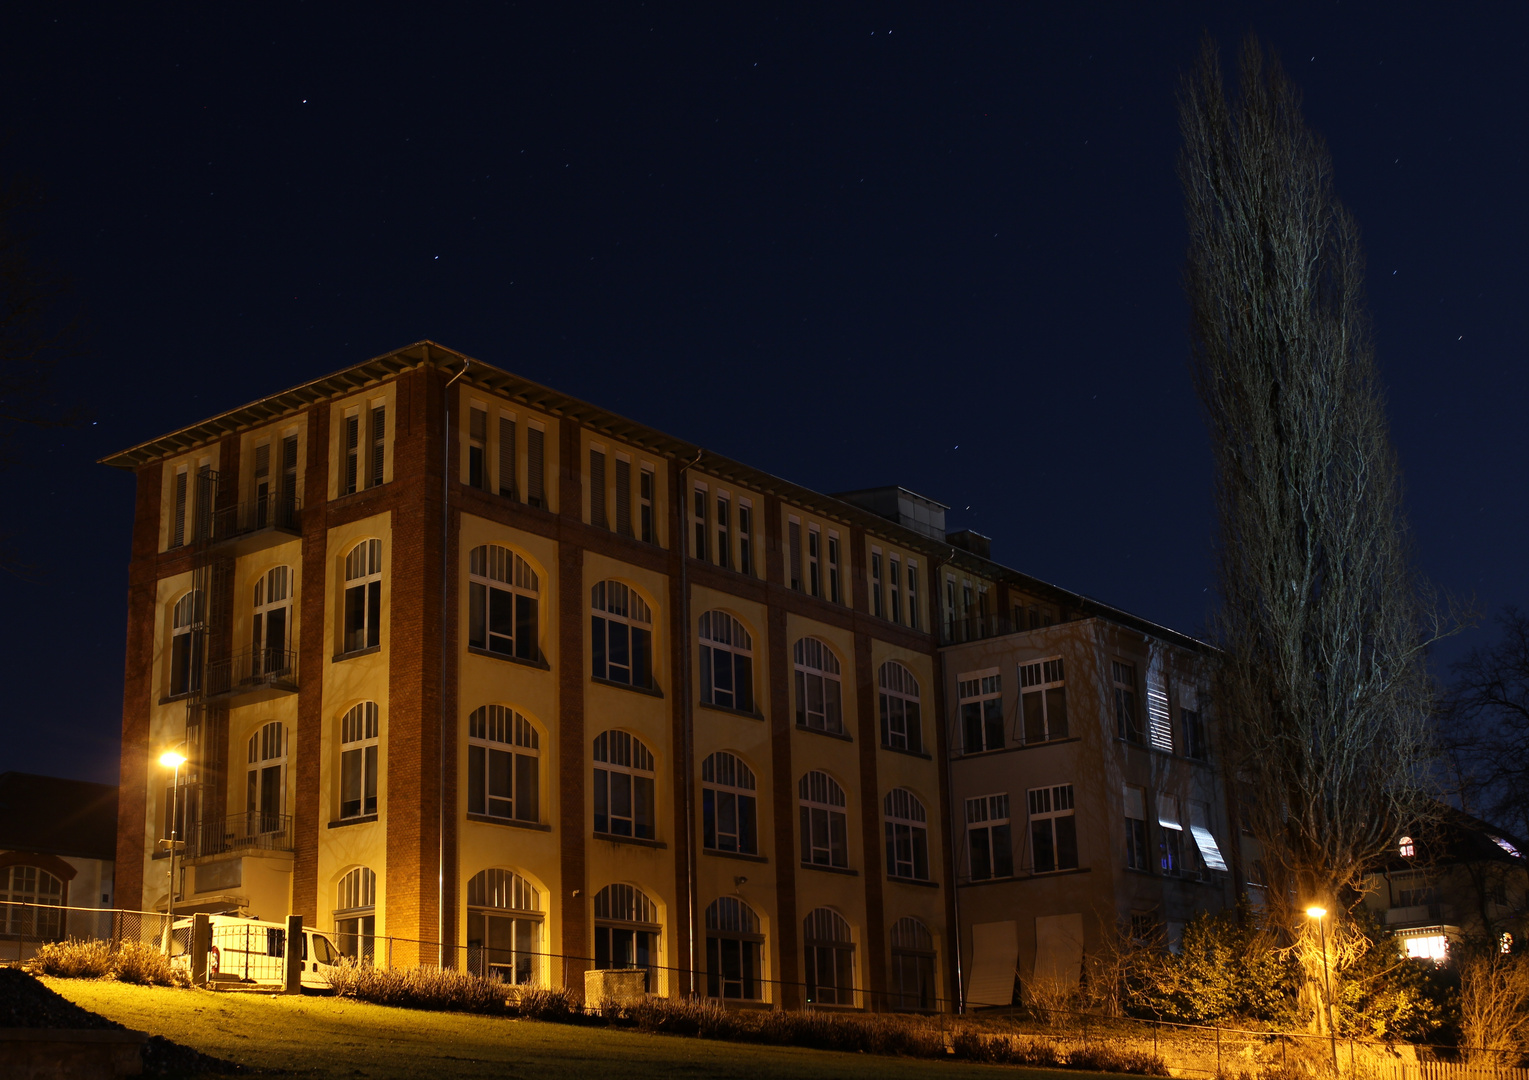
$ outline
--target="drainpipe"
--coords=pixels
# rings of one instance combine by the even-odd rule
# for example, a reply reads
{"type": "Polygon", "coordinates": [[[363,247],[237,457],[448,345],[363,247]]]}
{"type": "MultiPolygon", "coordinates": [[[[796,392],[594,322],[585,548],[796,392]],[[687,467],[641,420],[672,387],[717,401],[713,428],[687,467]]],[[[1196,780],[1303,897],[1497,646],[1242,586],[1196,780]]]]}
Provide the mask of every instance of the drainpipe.
{"type": "Polygon", "coordinates": [[[447,602],[450,586],[449,519],[450,450],[451,446],[449,423],[450,409],[448,391],[454,382],[467,372],[472,361],[464,358],[463,366],[443,387],[443,465],[442,484],[443,506],[442,533],[442,576],[441,675],[439,709],[438,837],[437,915],[438,967],[445,968],[447,945],[444,940],[445,794],[447,739],[446,688],[449,663],[447,647],[448,638],[446,622],[447,602]]]}
{"type": "MultiPolygon", "coordinates": [[[[955,918],[954,955],[958,997],[956,1001],[958,1015],[964,1015],[966,1006],[962,954],[962,935],[959,894],[959,864],[961,856],[961,844],[953,843],[951,852],[952,880],[951,886],[952,910],[955,918]]],[[[943,653],[938,653],[943,615],[943,590],[939,572],[945,565],[953,565],[954,549],[949,547],[945,561],[931,567],[931,617],[938,611],[940,618],[932,618],[935,627],[938,661],[941,667],[940,685],[949,697],[943,653]]],[[[950,804],[946,811],[955,818],[956,789],[953,766],[955,756],[952,745],[952,736],[958,729],[959,718],[956,714],[946,724],[946,754],[947,790],[950,794],[950,804]]],[[[960,818],[961,832],[964,836],[964,805],[960,818]]],[[[952,632],[954,629],[954,613],[952,613],[952,632]]]]}
{"type": "Polygon", "coordinates": [[[689,493],[684,486],[687,473],[699,463],[705,451],[698,449],[695,457],[679,471],[681,491],[677,493],[680,527],[676,543],[679,559],[680,618],[682,629],[677,647],[681,649],[681,696],[683,727],[682,765],[684,769],[685,819],[687,834],[687,877],[689,994],[695,997],[698,979],[696,956],[696,861],[695,846],[693,732],[693,704],[691,694],[690,599],[688,591],[687,552],[688,530],[686,526],[689,493]]]}

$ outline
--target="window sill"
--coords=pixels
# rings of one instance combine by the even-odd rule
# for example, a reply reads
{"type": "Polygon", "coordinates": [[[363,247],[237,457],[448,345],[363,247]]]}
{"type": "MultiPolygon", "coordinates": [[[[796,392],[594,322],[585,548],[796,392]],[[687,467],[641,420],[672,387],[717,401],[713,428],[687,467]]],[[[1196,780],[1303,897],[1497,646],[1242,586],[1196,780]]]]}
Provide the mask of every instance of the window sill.
{"type": "Polygon", "coordinates": [[[340,653],[336,653],[332,658],[332,663],[338,663],[362,656],[374,654],[381,651],[381,645],[368,647],[364,649],[340,653]]]}
{"type": "Polygon", "coordinates": [[[162,697],[158,701],[158,705],[163,706],[188,699],[194,696],[195,690],[182,693],[169,695],[162,697]]]}
{"type": "Polygon", "coordinates": [[[701,852],[705,855],[767,864],[769,860],[767,856],[738,852],[732,852],[715,849],[703,848],[701,852]]]}
{"type": "Polygon", "coordinates": [[[918,758],[925,760],[932,760],[932,755],[924,752],[891,746],[883,743],[881,749],[888,752],[918,758]]]}
{"type": "Polygon", "coordinates": [[[859,876],[857,870],[812,863],[803,862],[800,865],[802,869],[811,870],[849,876],[859,876]]]}
{"type": "Polygon", "coordinates": [[[530,660],[512,655],[492,651],[474,646],[468,645],[465,650],[470,654],[512,663],[546,671],[550,670],[550,666],[545,659],[530,660]]]}
{"type": "Polygon", "coordinates": [[[365,487],[360,487],[354,492],[339,492],[331,498],[330,502],[340,502],[368,494],[388,485],[388,480],[375,484],[371,484],[365,487]]]}
{"type": "Polygon", "coordinates": [[[665,696],[660,688],[654,687],[644,687],[612,680],[605,678],[591,675],[591,681],[596,684],[610,687],[620,690],[656,697],[661,699],[665,696]]]}
{"type": "Polygon", "coordinates": [[[724,713],[759,721],[765,721],[763,714],[757,711],[740,709],[708,703],[700,702],[698,708],[724,713]]]}
{"type": "Polygon", "coordinates": [[[331,821],[327,824],[327,829],[332,829],[355,825],[378,822],[378,816],[375,812],[371,814],[344,818],[331,821]]]}
{"type": "Polygon", "coordinates": [[[818,735],[847,742],[854,742],[852,735],[832,732],[822,729],[814,728],[800,724],[796,724],[796,730],[809,734],[818,735]]]}
{"type": "Polygon", "coordinates": [[[925,879],[918,879],[903,877],[892,875],[888,875],[887,880],[891,882],[906,885],[938,889],[940,887],[938,882],[925,879]]]}
{"type": "Polygon", "coordinates": [[[474,813],[468,812],[466,816],[467,821],[536,831],[551,832],[551,824],[546,824],[474,813]]]}
{"type": "Polygon", "coordinates": [[[1022,750],[1036,749],[1081,742],[1081,736],[1066,736],[1057,738],[1043,740],[1035,742],[1026,742],[1015,748],[1022,750]]]}
{"type": "Polygon", "coordinates": [[[594,839],[615,843],[655,849],[666,849],[667,845],[665,842],[636,837],[629,837],[595,831],[592,835],[594,839]]]}
{"type": "Polygon", "coordinates": [[[1037,880],[1070,876],[1092,872],[1090,867],[1076,867],[1061,870],[1038,872],[1032,871],[1025,875],[1024,880],[1037,880]]]}

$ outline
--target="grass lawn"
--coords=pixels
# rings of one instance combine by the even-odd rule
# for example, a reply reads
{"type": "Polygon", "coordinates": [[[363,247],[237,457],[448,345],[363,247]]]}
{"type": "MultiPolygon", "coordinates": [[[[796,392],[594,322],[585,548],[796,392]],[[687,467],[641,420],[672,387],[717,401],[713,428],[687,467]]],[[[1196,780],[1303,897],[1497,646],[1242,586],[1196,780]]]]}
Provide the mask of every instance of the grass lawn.
{"type": "Polygon", "coordinates": [[[1075,1080],[1088,1074],[916,1060],[734,1043],[522,1020],[398,1009],[326,997],[288,997],[132,986],[114,982],[47,978],[42,981],[65,998],[128,1027],[163,1036],[204,1053],[255,1068],[289,1071],[319,1077],[430,1078],[504,1077],[554,1080],[558,1078],[619,1077],[623,1080],[696,1077],[759,1080],[826,1078],[1008,1078],[1036,1080],[1075,1080]]]}

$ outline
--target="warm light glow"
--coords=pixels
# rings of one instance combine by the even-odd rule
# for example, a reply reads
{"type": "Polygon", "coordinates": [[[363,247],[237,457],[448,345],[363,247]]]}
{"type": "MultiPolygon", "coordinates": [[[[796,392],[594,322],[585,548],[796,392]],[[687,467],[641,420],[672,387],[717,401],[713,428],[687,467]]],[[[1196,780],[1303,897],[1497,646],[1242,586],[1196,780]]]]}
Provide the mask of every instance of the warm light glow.
{"type": "Polygon", "coordinates": [[[1319,919],[1323,918],[1327,913],[1326,909],[1318,906],[1307,907],[1305,914],[1310,918],[1319,919]]]}
{"type": "Polygon", "coordinates": [[[1414,959],[1424,959],[1442,963],[1446,960],[1448,947],[1447,940],[1443,934],[1432,934],[1406,938],[1404,942],[1407,956],[1414,959]]]}
{"type": "Polygon", "coordinates": [[[168,768],[177,768],[186,762],[187,758],[181,754],[174,751],[167,751],[160,756],[159,760],[159,764],[168,768]]]}

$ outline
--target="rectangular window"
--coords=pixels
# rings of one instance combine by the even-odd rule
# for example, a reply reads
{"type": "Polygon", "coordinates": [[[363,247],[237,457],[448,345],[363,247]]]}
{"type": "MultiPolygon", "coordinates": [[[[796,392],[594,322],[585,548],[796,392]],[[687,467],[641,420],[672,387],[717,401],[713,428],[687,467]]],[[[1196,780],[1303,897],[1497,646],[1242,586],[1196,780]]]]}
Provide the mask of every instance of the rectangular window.
{"type": "Polygon", "coordinates": [[[527,432],[527,502],[531,507],[547,509],[545,483],[545,431],[537,426],[530,426],[527,432]]]}
{"type": "Polygon", "coordinates": [[[1185,756],[1202,761],[1207,757],[1204,726],[1199,711],[1181,708],[1181,729],[1185,756]]]}
{"type": "Polygon", "coordinates": [[[839,549],[840,545],[837,533],[830,532],[828,540],[827,555],[829,583],[829,599],[834,603],[843,604],[841,580],[839,549]]]}
{"type": "Polygon", "coordinates": [[[752,507],[748,500],[740,499],[738,511],[738,533],[739,555],[738,564],[740,572],[752,576],[752,552],[751,548],[752,526],[752,507]]]}
{"type": "Polygon", "coordinates": [[[1025,743],[1030,744],[1069,737],[1063,659],[1057,657],[1018,666],[1025,743]]]}
{"type": "Polygon", "coordinates": [[[598,528],[609,528],[606,508],[606,454],[601,450],[591,448],[589,458],[589,490],[590,524],[598,528]]]}
{"type": "Polygon", "coordinates": [[[1009,816],[1009,799],[1007,793],[967,799],[965,803],[967,829],[970,879],[974,881],[1013,877],[1012,843],[1009,816]]]}
{"type": "Polygon", "coordinates": [[[800,591],[802,587],[801,578],[801,526],[798,519],[791,517],[788,521],[788,562],[786,572],[786,583],[789,588],[800,591]]]}
{"type": "Polygon", "coordinates": [[[270,455],[271,447],[268,441],[254,447],[254,462],[251,495],[251,503],[253,508],[254,528],[265,528],[271,521],[271,498],[270,455]]]}
{"type": "Polygon", "coordinates": [[[1135,668],[1133,664],[1116,660],[1112,662],[1112,677],[1118,738],[1140,744],[1145,740],[1137,710],[1134,672],[1135,668]]]}
{"type": "Polygon", "coordinates": [[[708,494],[705,485],[697,485],[693,490],[693,511],[694,543],[692,557],[703,561],[707,560],[708,512],[708,494]]]}
{"type": "Polygon", "coordinates": [[[1003,709],[1000,674],[992,674],[958,681],[963,740],[962,753],[970,754],[999,749],[1004,746],[1003,709]]]}
{"type": "Polygon", "coordinates": [[[619,535],[626,537],[632,537],[631,500],[631,461],[623,455],[618,454],[615,465],[615,496],[616,530],[619,535]]]}
{"type": "Polygon", "coordinates": [[[185,545],[185,529],[187,512],[189,472],[183,465],[177,472],[175,477],[174,512],[170,547],[179,547],[185,545]]]}
{"type": "Polygon", "coordinates": [[[499,419],[498,442],[498,492],[503,497],[518,500],[516,453],[516,421],[511,417],[502,414],[499,419]]]}
{"type": "Polygon", "coordinates": [[[821,559],[821,537],[819,528],[815,525],[809,525],[808,538],[808,579],[810,596],[818,597],[822,596],[820,567],[821,559]]]}
{"type": "Polygon", "coordinates": [[[1147,830],[1145,808],[1145,793],[1143,788],[1130,785],[1123,785],[1126,844],[1126,868],[1142,871],[1148,871],[1147,830]]]}
{"type": "Polygon", "coordinates": [[[1157,798],[1157,812],[1160,840],[1160,869],[1166,875],[1176,876],[1182,874],[1184,867],[1183,862],[1182,825],[1180,821],[1178,801],[1173,795],[1159,794],[1157,798]]]}
{"type": "Polygon", "coordinates": [[[918,570],[916,562],[909,560],[907,567],[907,594],[908,624],[917,630],[920,626],[918,591],[918,570]]]}
{"type": "Polygon", "coordinates": [[[1219,849],[1209,825],[1210,816],[1208,803],[1193,801],[1188,804],[1190,820],[1190,833],[1200,860],[1200,866],[1203,877],[1210,870],[1225,872],[1229,869],[1219,849]]]}
{"type": "Polygon", "coordinates": [[[1174,750],[1166,677],[1159,664],[1153,663],[1148,670],[1148,684],[1146,688],[1146,704],[1148,735],[1152,748],[1171,754],[1174,750]]]}
{"type": "Polygon", "coordinates": [[[952,642],[955,638],[955,621],[956,617],[955,598],[955,578],[947,576],[945,583],[945,610],[944,619],[945,623],[946,639],[952,642]]]}
{"type": "Polygon", "coordinates": [[[282,456],[281,467],[280,494],[282,510],[282,520],[284,524],[293,524],[298,492],[297,476],[298,436],[293,434],[283,437],[281,450],[282,456]]]}
{"type": "Polygon", "coordinates": [[[889,618],[895,623],[902,624],[900,579],[901,573],[901,565],[897,556],[890,554],[888,572],[889,596],[889,618]]]}
{"type": "Polygon", "coordinates": [[[487,438],[487,411],[483,408],[475,405],[470,408],[468,460],[468,485],[476,489],[488,491],[487,438]]]}
{"type": "Polygon", "coordinates": [[[1027,792],[1031,827],[1032,865],[1033,873],[1040,874],[1078,868],[1078,855],[1073,785],[1065,784],[1033,789],[1027,792]]]}
{"type": "Polygon", "coordinates": [[[879,550],[873,548],[870,558],[870,575],[871,609],[873,615],[877,617],[883,617],[882,555],[879,550]]]}
{"type": "Polygon", "coordinates": [[[731,518],[731,503],[729,495],[719,492],[716,501],[716,535],[717,541],[716,560],[718,565],[724,568],[729,568],[731,543],[729,533],[731,518]]]}
{"type": "Polygon", "coordinates": [[[652,468],[646,465],[641,468],[639,492],[640,526],[640,538],[644,543],[654,543],[654,501],[655,475],[652,468]]]}
{"type": "Polygon", "coordinates": [[[359,449],[360,441],[360,424],[359,409],[352,408],[346,412],[344,420],[345,458],[343,494],[351,494],[357,492],[360,479],[359,449]]]}
{"type": "Polygon", "coordinates": [[[370,477],[367,486],[377,486],[383,483],[384,475],[386,426],[386,408],[384,403],[373,403],[370,414],[370,477]]]}

